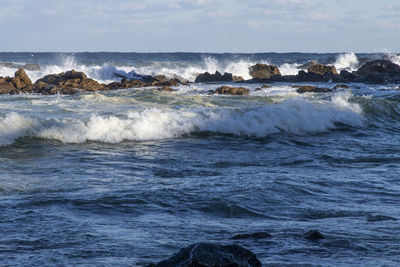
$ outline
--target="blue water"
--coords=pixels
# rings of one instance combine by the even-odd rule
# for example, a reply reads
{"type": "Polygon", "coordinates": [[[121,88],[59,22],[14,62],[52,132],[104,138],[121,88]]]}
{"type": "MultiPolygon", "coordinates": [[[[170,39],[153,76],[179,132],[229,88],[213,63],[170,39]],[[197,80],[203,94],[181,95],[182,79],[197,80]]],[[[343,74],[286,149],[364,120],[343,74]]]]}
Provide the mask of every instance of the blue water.
{"type": "MultiPolygon", "coordinates": [[[[276,83],[270,88],[252,92],[249,96],[227,96],[209,95],[208,91],[222,84],[194,84],[176,87],[177,92],[160,92],[151,88],[80,94],[70,96],[0,95],[0,266],[110,266],[144,266],[166,258],[189,244],[206,241],[224,244],[237,244],[253,251],[265,266],[300,265],[347,266],[398,266],[400,262],[400,177],[400,85],[378,85],[350,84],[351,88],[331,93],[297,94],[291,84],[276,83]],[[233,240],[235,234],[259,232],[270,232],[271,238],[233,240]],[[312,229],[318,229],[326,238],[319,241],[306,240],[303,234],[312,229]]],[[[317,56],[309,54],[215,54],[144,54],[85,53],[72,55],[74,64],[87,70],[115,62],[115,67],[127,72],[133,69],[138,73],[135,63],[139,59],[160,72],[159,62],[165,62],[173,71],[188,67],[205,68],[210,57],[221,67],[233,62],[270,60],[279,65],[286,63],[303,63],[317,56]]],[[[30,53],[0,53],[0,62],[38,63],[43,70],[29,75],[37,77],[57,68],[62,70],[71,66],[53,58],[63,58],[65,54],[34,54],[33,60],[30,53]]],[[[339,55],[320,54],[317,59],[333,57],[333,63],[339,55]]],[[[253,90],[262,84],[241,84],[253,90]]],[[[12,71],[3,67],[1,77],[12,71]]],[[[316,84],[332,88],[336,84],[316,84]]]]}

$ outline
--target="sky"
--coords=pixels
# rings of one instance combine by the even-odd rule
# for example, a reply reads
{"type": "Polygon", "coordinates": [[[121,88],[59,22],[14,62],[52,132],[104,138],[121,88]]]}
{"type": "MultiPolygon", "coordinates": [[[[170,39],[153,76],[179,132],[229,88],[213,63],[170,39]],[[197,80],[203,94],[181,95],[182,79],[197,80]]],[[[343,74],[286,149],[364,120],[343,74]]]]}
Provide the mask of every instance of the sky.
{"type": "Polygon", "coordinates": [[[322,52],[400,52],[400,0],[203,0],[130,0],[0,0],[0,24],[1,28],[0,51],[26,51],[39,52],[48,51],[61,52],[98,51],[133,52],[322,52]]]}

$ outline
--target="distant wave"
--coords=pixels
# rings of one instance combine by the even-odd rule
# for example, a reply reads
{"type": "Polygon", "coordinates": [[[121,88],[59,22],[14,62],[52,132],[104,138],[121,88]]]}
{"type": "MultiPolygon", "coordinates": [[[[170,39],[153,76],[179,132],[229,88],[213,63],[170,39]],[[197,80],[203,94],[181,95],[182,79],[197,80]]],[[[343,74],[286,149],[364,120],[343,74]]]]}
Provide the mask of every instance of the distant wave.
{"type": "Polygon", "coordinates": [[[12,112],[0,118],[0,145],[10,145],[20,137],[37,137],[58,140],[65,143],[80,143],[88,141],[97,141],[111,143],[116,143],[126,140],[152,140],[176,138],[201,132],[208,132],[216,134],[229,134],[239,136],[265,137],[269,135],[282,132],[299,135],[325,132],[336,127],[336,123],[346,124],[355,127],[362,127],[364,119],[361,108],[358,104],[349,102],[350,93],[341,92],[334,95],[330,101],[323,101],[317,102],[301,98],[293,98],[285,100],[281,103],[260,107],[237,109],[239,108],[208,108],[202,107],[178,110],[155,108],[149,108],[139,111],[131,111],[118,115],[102,116],[94,114],[85,119],[66,118],[60,119],[48,119],[36,118],[12,112]]]}

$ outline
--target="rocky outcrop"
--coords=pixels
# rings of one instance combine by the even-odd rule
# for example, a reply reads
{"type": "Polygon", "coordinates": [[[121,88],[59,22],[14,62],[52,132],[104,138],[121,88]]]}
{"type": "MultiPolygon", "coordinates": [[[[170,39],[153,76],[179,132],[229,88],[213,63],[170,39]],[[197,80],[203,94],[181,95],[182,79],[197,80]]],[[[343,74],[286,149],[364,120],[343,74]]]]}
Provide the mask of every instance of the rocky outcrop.
{"type": "Polygon", "coordinates": [[[58,74],[48,75],[40,79],[34,83],[22,89],[22,92],[38,93],[43,94],[72,94],[81,91],[87,91],[92,92],[100,90],[104,90],[107,88],[103,85],[94,80],[87,77],[83,72],[79,72],[72,70],[62,73],[58,74]]]}
{"type": "Polygon", "coordinates": [[[341,89],[349,89],[350,87],[350,86],[343,84],[338,84],[334,86],[333,89],[334,90],[343,88],[341,89]]]}
{"type": "Polygon", "coordinates": [[[316,64],[314,65],[309,67],[308,69],[308,73],[313,73],[321,75],[331,74],[338,75],[338,73],[335,67],[333,66],[329,66],[320,64],[316,64]]]}
{"type": "Polygon", "coordinates": [[[223,245],[208,243],[200,243],[198,244],[193,244],[181,250],[170,258],[166,260],[162,261],[155,265],[157,267],[174,267],[178,266],[183,267],[262,267],[261,263],[257,258],[255,254],[248,250],[238,245],[223,245]]]}
{"type": "Polygon", "coordinates": [[[250,92],[250,90],[246,88],[242,87],[234,87],[226,86],[222,86],[218,88],[213,92],[217,94],[234,95],[248,95],[250,92]]]}
{"type": "Polygon", "coordinates": [[[233,81],[233,77],[231,73],[224,73],[223,76],[220,72],[216,71],[215,74],[211,74],[207,72],[200,74],[196,77],[195,81],[196,83],[205,82],[218,82],[229,81],[233,81]]]}
{"type": "Polygon", "coordinates": [[[276,75],[280,76],[281,74],[277,66],[273,65],[261,64],[257,63],[259,64],[254,65],[249,68],[249,72],[251,76],[255,79],[268,79],[276,75]]]}
{"type": "Polygon", "coordinates": [[[23,69],[19,69],[15,74],[14,77],[10,78],[11,77],[0,78],[0,94],[15,93],[16,93],[21,89],[26,87],[32,84],[31,80],[29,78],[23,69]]]}
{"type": "Polygon", "coordinates": [[[300,93],[313,92],[317,92],[322,93],[331,92],[334,90],[327,88],[321,88],[314,86],[304,85],[306,86],[294,86],[292,87],[297,88],[296,92],[302,94],[300,93]]]}
{"type": "Polygon", "coordinates": [[[178,91],[174,89],[166,86],[164,86],[159,88],[156,90],[168,92],[173,92],[178,91]]]}

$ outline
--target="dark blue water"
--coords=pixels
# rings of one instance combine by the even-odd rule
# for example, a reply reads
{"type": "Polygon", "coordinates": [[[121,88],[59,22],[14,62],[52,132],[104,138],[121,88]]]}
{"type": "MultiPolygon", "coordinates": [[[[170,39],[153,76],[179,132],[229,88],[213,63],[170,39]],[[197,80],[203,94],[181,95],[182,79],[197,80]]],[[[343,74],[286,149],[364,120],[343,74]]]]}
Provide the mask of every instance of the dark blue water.
{"type": "MultiPolygon", "coordinates": [[[[188,87],[181,86],[176,93],[159,92],[151,89],[135,89],[69,96],[44,96],[34,95],[0,96],[0,265],[9,266],[110,266],[141,266],[164,259],[189,244],[206,241],[227,244],[238,244],[252,250],[265,266],[306,265],[339,266],[398,266],[400,262],[400,134],[400,92],[397,85],[375,85],[351,84],[351,89],[333,93],[299,95],[289,84],[276,84],[261,92],[252,92],[250,96],[230,97],[206,94],[220,84],[192,84],[188,87]],[[270,232],[271,238],[233,240],[235,234],[259,232],[270,232]],[[319,241],[306,240],[303,234],[312,229],[318,229],[326,238],[319,241]]],[[[106,61],[119,62],[119,55],[98,53],[92,56],[83,54],[98,65],[106,61]]],[[[1,61],[28,62],[28,54],[0,54],[1,61]]],[[[131,54],[151,61],[164,56],[157,54],[131,54]]],[[[186,54],[166,54],[174,60],[184,61],[186,54]]],[[[50,60],[52,54],[43,54],[43,62],[50,60]]],[[[258,84],[243,84],[254,90],[258,84]]],[[[191,53],[188,58],[203,56],[191,53]]],[[[277,56],[292,57],[291,53],[277,56]]]]}

